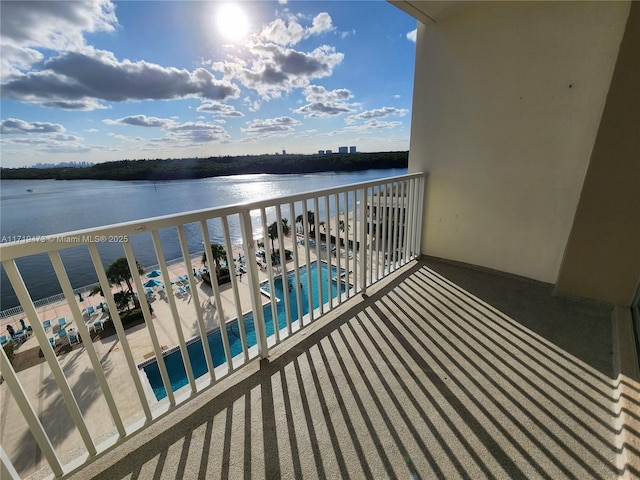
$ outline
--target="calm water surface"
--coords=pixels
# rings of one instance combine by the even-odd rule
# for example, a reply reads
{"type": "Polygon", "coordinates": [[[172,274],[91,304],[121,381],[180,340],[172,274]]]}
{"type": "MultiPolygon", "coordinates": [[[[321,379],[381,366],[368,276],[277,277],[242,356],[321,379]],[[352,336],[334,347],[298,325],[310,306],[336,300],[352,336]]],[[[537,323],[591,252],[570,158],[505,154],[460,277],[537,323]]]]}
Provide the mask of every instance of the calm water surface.
{"type": "MultiPolygon", "coordinates": [[[[406,174],[406,168],[357,172],[307,174],[303,175],[252,175],[158,182],[141,181],[131,182],[79,180],[67,181],[45,180],[0,180],[0,235],[5,242],[18,237],[55,234],[129,221],[272,198],[314,190],[406,174]]],[[[18,265],[32,298],[38,299],[61,293],[60,288],[47,254],[20,259],[18,265]]],[[[77,288],[97,281],[91,263],[86,246],[62,250],[61,255],[73,287],[77,288]]],[[[131,242],[136,258],[144,267],[158,263],[154,252],[144,235],[140,235],[131,242]]],[[[4,270],[0,268],[1,310],[16,306],[18,302],[4,270]]],[[[181,256],[175,232],[160,232],[166,259],[181,256]]],[[[100,244],[99,249],[104,266],[125,253],[119,244],[100,244]]],[[[202,249],[201,237],[195,228],[192,234],[187,228],[187,240],[191,253],[202,249]]],[[[232,243],[240,243],[240,231],[231,225],[232,243]]],[[[221,231],[211,231],[213,241],[222,242],[221,231]]]]}

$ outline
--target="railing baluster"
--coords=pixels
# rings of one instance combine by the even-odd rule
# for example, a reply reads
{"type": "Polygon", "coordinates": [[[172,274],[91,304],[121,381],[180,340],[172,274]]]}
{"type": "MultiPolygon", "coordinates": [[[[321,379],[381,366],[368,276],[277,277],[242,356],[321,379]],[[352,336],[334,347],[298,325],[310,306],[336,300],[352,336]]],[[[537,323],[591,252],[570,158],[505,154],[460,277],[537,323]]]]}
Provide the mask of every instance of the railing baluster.
{"type": "Polygon", "coordinates": [[[397,199],[398,203],[399,218],[398,237],[398,249],[399,265],[403,265],[407,262],[405,255],[402,253],[406,253],[406,249],[403,247],[406,233],[405,228],[406,207],[405,201],[406,189],[405,191],[406,183],[407,182],[403,181],[400,184],[400,193],[397,199]]]}
{"type": "Polygon", "coordinates": [[[211,242],[206,222],[203,220],[201,223],[201,227],[207,260],[209,258],[209,266],[208,270],[214,296],[215,306],[218,317],[219,329],[223,343],[223,347],[225,355],[228,370],[229,374],[234,369],[226,325],[224,310],[220,293],[213,253],[211,247],[211,242]],[[211,267],[213,261],[214,265],[213,270],[211,267]]]}
{"type": "Polygon", "coordinates": [[[337,280],[336,284],[337,292],[337,302],[339,306],[342,302],[342,278],[340,254],[341,250],[340,221],[340,201],[339,203],[340,193],[333,194],[334,200],[334,212],[335,234],[335,255],[334,255],[336,262],[336,276],[337,280]]]}
{"type": "MultiPolygon", "coordinates": [[[[280,342],[279,329],[277,315],[277,298],[275,294],[275,288],[273,262],[273,253],[270,245],[270,241],[268,231],[268,225],[266,215],[266,211],[263,207],[261,210],[261,220],[263,232],[263,240],[265,255],[265,260],[269,285],[272,315],[274,320],[274,328],[276,335],[276,341],[280,342]]],[[[291,319],[290,315],[286,315],[287,332],[290,337],[291,334],[291,319]]]]}
{"type": "Polygon", "coordinates": [[[243,315],[242,307],[238,290],[238,283],[235,271],[235,260],[233,257],[233,251],[230,237],[230,233],[227,216],[221,217],[223,226],[223,230],[227,255],[227,263],[230,275],[234,300],[236,311],[237,324],[239,331],[243,354],[245,364],[249,359],[249,354],[243,315]]]}
{"type": "Polygon", "coordinates": [[[393,193],[394,217],[392,239],[392,245],[393,252],[392,257],[393,271],[397,270],[398,258],[398,242],[399,220],[399,201],[398,197],[399,193],[399,182],[395,180],[393,193]]]}
{"type": "Polygon", "coordinates": [[[417,200],[418,212],[416,216],[416,222],[415,247],[416,255],[419,257],[421,253],[421,239],[423,224],[424,206],[426,182],[427,178],[422,175],[418,180],[419,185],[418,190],[419,195],[417,200]]]}
{"type": "MultiPolygon", "coordinates": [[[[76,400],[64,374],[51,348],[46,349],[46,346],[43,350],[48,362],[55,380],[60,390],[65,404],[76,426],[86,448],[90,455],[96,455],[97,451],[76,400]]],[[[23,307],[26,308],[30,322],[35,321],[39,323],[37,313],[31,299],[23,280],[14,261],[3,262],[5,270],[15,292],[23,307]]],[[[49,342],[47,338],[43,343],[42,338],[38,338],[42,346],[49,342]]],[[[40,333],[44,334],[44,330],[40,333]]]]}
{"type": "MultiPolygon", "coordinates": [[[[320,266],[321,264],[321,241],[319,223],[320,222],[319,201],[318,197],[314,195],[313,201],[314,217],[315,249],[316,263],[317,267],[316,271],[318,303],[319,313],[320,316],[324,314],[324,307],[323,303],[324,293],[324,288],[322,280],[322,274],[320,266]]],[[[311,276],[310,271],[308,276],[311,276]]]]}
{"type": "MultiPolygon", "coordinates": [[[[157,334],[146,299],[141,299],[139,294],[140,304],[145,322],[153,347],[159,369],[164,385],[170,405],[175,407],[175,398],[164,359],[161,345],[158,339],[157,334]]],[[[133,251],[129,242],[125,242],[123,245],[125,251],[125,255],[132,275],[136,291],[140,292],[144,291],[139,275],[137,275],[137,263],[135,259],[133,251]]]]}
{"type": "Polygon", "coordinates": [[[412,238],[413,232],[412,218],[413,216],[412,204],[413,194],[413,186],[411,181],[406,181],[406,198],[403,204],[405,231],[404,240],[402,245],[404,258],[405,258],[405,264],[413,259],[413,253],[410,244],[412,238]]]}
{"type": "MultiPolygon", "coordinates": [[[[325,253],[327,269],[327,286],[329,310],[333,310],[333,302],[332,273],[331,246],[332,248],[331,239],[331,231],[330,210],[329,195],[324,195],[325,205],[325,217],[326,219],[324,231],[325,235],[325,244],[326,246],[325,253]]],[[[320,264],[317,265],[320,269],[320,264]]]]}
{"type": "Polygon", "coordinates": [[[375,235],[376,249],[376,266],[375,270],[376,280],[377,281],[381,278],[380,271],[380,264],[381,260],[380,258],[381,250],[382,232],[383,226],[382,217],[383,213],[381,209],[382,184],[377,185],[376,212],[376,231],[375,235]]]}
{"type": "MultiPolygon", "coordinates": [[[[178,344],[182,357],[192,394],[196,392],[195,380],[190,357],[187,350],[183,331],[175,299],[175,292],[170,286],[167,290],[167,298],[173,319],[173,323],[178,337],[178,344]]],[[[154,247],[162,275],[166,277],[164,282],[165,286],[171,285],[171,281],[169,275],[162,246],[158,232],[155,230],[151,232],[154,247]]],[[[142,296],[146,305],[147,303],[146,295],[139,294],[139,298],[142,303],[142,296]]],[[[185,258],[183,254],[183,261],[188,262],[190,267],[189,255],[185,258]]],[[[178,228],[178,235],[180,236],[180,225],[178,228]]]]}
{"type": "Polygon", "coordinates": [[[287,270],[286,250],[284,244],[283,219],[281,209],[281,204],[275,205],[276,219],[277,238],[278,246],[278,261],[280,276],[281,277],[286,316],[290,319],[292,317],[289,293],[291,288],[288,277],[287,270]]]}
{"type": "MultiPolygon", "coordinates": [[[[0,368],[18,407],[22,413],[28,426],[32,434],[55,476],[59,477],[64,474],[61,463],[49,438],[37,414],[32,407],[27,395],[17,377],[12,365],[11,365],[3,348],[0,348],[0,368]]],[[[5,466],[4,451],[3,451],[2,465],[5,466]]]]}
{"type": "Polygon", "coordinates": [[[266,358],[268,354],[267,338],[266,334],[264,313],[260,296],[257,266],[255,255],[255,246],[253,236],[253,231],[251,221],[251,212],[248,210],[242,210],[240,218],[240,224],[243,240],[245,257],[246,259],[245,264],[249,267],[247,272],[250,291],[250,295],[253,313],[254,325],[259,356],[261,358],[266,358]]]}
{"type": "Polygon", "coordinates": [[[360,257],[359,255],[360,263],[360,289],[362,294],[366,294],[367,282],[367,275],[366,275],[368,259],[367,251],[368,247],[367,232],[366,234],[367,226],[366,201],[367,200],[366,189],[362,188],[360,191],[360,227],[359,231],[360,241],[360,257]]]}
{"type": "MultiPolygon", "coordinates": [[[[308,219],[308,203],[306,199],[303,203],[303,223],[305,243],[305,256],[308,285],[308,290],[307,294],[309,322],[314,321],[313,299],[312,290],[310,282],[311,277],[310,244],[310,227],[308,219]]],[[[300,311],[300,326],[303,327],[302,314],[300,311]]]]}
{"type": "Polygon", "coordinates": [[[371,285],[377,280],[374,275],[374,260],[375,256],[374,249],[374,236],[373,213],[374,185],[366,189],[367,195],[366,203],[367,209],[367,241],[368,263],[367,270],[369,273],[369,285],[371,285]],[[370,198],[372,202],[368,202],[370,198]]]}
{"type": "Polygon", "coordinates": [[[128,341],[110,288],[110,284],[108,280],[97,249],[96,244],[88,244],[89,252],[102,289],[103,294],[108,306],[112,322],[114,326],[119,340],[122,345],[122,349],[137,393],[147,421],[152,420],[152,415],[138,372],[137,366],[133,358],[131,348],[128,341]]]}
{"type": "Polygon", "coordinates": [[[195,311],[199,334],[202,342],[207,368],[210,373],[210,383],[215,382],[215,378],[214,366],[211,353],[209,346],[208,338],[199,297],[196,280],[194,274],[183,225],[178,225],[178,233],[181,250],[183,257],[188,265],[187,269],[187,275],[189,279],[190,291],[193,301],[195,311]]]}
{"type": "MultiPolygon", "coordinates": [[[[296,303],[299,321],[299,327],[303,328],[302,315],[302,287],[300,275],[300,271],[299,252],[297,240],[297,234],[294,234],[293,249],[293,255],[295,279],[296,303]]],[[[295,206],[292,201],[289,205],[290,213],[292,220],[295,224],[296,215],[295,206]]],[[[287,314],[287,318],[289,318],[289,314],[287,314]]]]}
{"type": "Polygon", "coordinates": [[[344,233],[345,257],[345,280],[347,285],[346,294],[346,299],[350,298],[352,292],[350,287],[351,283],[351,276],[349,256],[350,248],[350,237],[349,206],[349,190],[344,191],[344,200],[345,198],[344,207],[344,224],[345,228],[344,233]]]}
{"type": "MultiPolygon", "coordinates": [[[[121,438],[126,436],[126,431],[117,407],[98,357],[89,331],[83,320],[83,316],[75,300],[74,293],[58,251],[49,254],[54,270],[64,294],[67,299],[74,299],[68,301],[72,314],[76,321],[76,326],[88,355],[99,385],[102,391],[119,435],[121,438]]],[[[42,334],[46,336],[42,325],[39,321],[33,322],[29,319],[35,332],[35,328],[42,329],[42,334]]]]}

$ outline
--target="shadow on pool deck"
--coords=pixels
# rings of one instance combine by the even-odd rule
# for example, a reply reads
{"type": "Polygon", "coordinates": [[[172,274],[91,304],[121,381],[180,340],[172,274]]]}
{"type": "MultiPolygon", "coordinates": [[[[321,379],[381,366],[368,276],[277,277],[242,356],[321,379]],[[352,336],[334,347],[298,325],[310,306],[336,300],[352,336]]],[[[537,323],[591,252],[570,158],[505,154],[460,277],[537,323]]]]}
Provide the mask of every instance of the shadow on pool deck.
{"type": "MultiPolygon", "coordinates": [[[[38,346],[23,350],[16,350],[12,364],[15,371],[18,372],[22,371],[46,361],[41,348],[38,346]]],[[[93,342],[103,340],[116,334],[115,326],[112,321],[108,320],[104,322],[104,330],[96,332],[90,331],[91,338],[93,342]]],[[[62,342],[59,340],[54,349],[57,356],[64,355],[73,351],[84,348],[83,342],[72,345],[66,340],[62,342]]],[[[144,323],[144,318],[125,325],[125,330],[144,323]]]]}

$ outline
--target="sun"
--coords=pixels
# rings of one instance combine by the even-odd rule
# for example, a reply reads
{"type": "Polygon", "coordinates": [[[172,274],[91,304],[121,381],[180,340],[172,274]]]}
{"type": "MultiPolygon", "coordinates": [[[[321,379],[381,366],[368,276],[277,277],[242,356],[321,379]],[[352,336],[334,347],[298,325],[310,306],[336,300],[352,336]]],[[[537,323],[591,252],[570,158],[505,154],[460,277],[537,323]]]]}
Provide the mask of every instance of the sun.
{"type": "Polygon", "coordinates": [[[218,31],[225,40],[235,42],[245,38],[249,29],[249,21],[243,9],[236,4],[228,3],[230,4],[222,4],[218,9],[216,17],[216,22],[218,31]]]}

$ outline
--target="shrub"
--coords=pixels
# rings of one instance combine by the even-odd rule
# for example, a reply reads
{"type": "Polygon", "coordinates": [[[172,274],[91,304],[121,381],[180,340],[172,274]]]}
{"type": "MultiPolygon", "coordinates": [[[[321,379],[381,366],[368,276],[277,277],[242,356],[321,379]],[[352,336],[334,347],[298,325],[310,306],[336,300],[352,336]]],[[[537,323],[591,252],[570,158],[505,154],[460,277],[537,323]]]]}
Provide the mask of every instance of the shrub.
{"type": "MultiPolygon", "coordinates": [[[[144,322],[144,316],[141,308],[137,308],[129,311],[119,313],[122,324],[125,329],[138,325],[144,322]]],[[[153,313],[153,308],[149,305],[150,312],[153,313]]],[[[111,320],[111,314],[109,314],[109,320],[111,320]]]]}
{"type": "MultiPolygon", "coordinates": [[[[219,271],[217,278],[218,282],[218,285],[222,285],[230,282],[231,280],[229,269],[225,267],[221,267],[219,271]]],[[[211,286],[211,281],[209,273],[207,271],[201,275],[202,280],[208,285],[211,286]]]]}
{"type": "Polygon", "coordinates": [[[3,348],[8,359],[11,364],[13,364],[13,360],[15,356],[14,345],[10,343],[8,343],[3,346],[3,348]]]}

